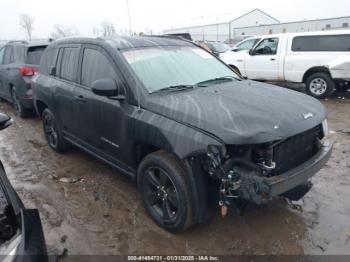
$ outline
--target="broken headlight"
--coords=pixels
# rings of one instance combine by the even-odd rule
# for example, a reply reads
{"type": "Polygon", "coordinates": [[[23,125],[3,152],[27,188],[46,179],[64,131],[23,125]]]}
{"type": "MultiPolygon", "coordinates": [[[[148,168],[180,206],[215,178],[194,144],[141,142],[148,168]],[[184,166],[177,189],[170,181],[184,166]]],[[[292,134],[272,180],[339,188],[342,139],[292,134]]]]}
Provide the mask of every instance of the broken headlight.
{"type": "Polygon", "coordinates": [[[208,155],[213,154],[214,156],[219,155],[222,157],[226,156],[226,149],[225,145],[209,145],[207,149],[208,155]]]}
{"type": "Polygon", "coordinates": [[[222,160],[226,155],[226,149],[225,145],[209,145],[207,149],[207,153],[208,159],[209,160],[207,164],[207,170],[210,175],[213,175],[221,165],[222,164],[222,160]]]}

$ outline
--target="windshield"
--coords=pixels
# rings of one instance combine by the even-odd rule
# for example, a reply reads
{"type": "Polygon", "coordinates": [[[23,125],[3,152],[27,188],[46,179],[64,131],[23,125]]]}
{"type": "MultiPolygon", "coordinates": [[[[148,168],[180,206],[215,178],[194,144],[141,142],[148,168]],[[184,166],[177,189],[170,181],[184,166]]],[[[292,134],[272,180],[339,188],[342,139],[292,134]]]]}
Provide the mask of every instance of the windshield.
{"type": "Polygon", "coordinates": [[[216,42],[211,42],[207,43],[210,48],[215,50],[216,52],[220,53],[227,52],[225,51],[229,50],[229,46],[224,43],[216,42]]]}
{"type": "Polygon", "coordinates": [[[145,86],[150,93],[172,86],[189,85],[195,85],[198,83],[213,79],[225,77],[239,78],[235,73],[209,53],[197,47],[189,47],[172,46],[168,47],[154,48],[135,49],[124,51],[123,54],[129,64],[135,73],[145,86]]]}
{"type": "Polygon", "coordinates": [[[255,45],[260,39],[258,38],[256,39],[252,39],[246,40],[238,44],[237,43],[236,50],[242,51],[240,50],[248,50],[252,49],[255,45]]]}

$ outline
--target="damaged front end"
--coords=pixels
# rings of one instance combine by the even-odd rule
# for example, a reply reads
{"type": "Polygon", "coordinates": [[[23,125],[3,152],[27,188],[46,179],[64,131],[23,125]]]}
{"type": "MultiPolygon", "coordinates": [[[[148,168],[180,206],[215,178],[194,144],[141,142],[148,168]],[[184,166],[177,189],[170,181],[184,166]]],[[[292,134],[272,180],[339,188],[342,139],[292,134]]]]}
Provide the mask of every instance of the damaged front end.
{"type": "Polygon", "coordinates": [[[274,197],[281,196],[287,197],[291,200],[297,200],[303,197],[311,188],[310,178],[323,167],[331,155],[332,145],[327,141],[323,139],[327,132],[325,124],[324,124],[283,140],[253,145],[242,145],[208,146],[207,157],[203,166],[204,170],[212,178],[219,180],[220,187],[219,189],[220,199],[219,204],[221,207],[222,215],[225,215],[229,206],[235,205],[235,199],[244,199],[257,204],[262,204],[267,202],[274,197]]]}

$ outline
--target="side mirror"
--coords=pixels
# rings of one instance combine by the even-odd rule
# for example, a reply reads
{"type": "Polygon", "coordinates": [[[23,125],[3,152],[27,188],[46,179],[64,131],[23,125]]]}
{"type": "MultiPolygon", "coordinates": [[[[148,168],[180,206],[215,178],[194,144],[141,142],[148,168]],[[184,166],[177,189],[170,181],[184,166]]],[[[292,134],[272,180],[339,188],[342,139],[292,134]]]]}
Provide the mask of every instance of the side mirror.
{"type": "Polygon", "coordinates": [[[55,76],[56,74],[56,66],[55,68],[54,66],[50,68],[50,72],[48,73],[52,76],[55,76]]]}
{"type": "Polygon", "coordinates": [[[234,48],[230,50],[233,52],[238,52],[240,50],[238,48],[234,48]]]}
{"type": "Polygon", "coordinates": [[[8,115],[1,113],[0,114],[0,130],[2,130],[6,128],[12,124],[12,120],[8,115]]]}
{"type": "Polygon", "coordinates": [[[254,54],[255,56],[255,50],[254,49],[250,49],[249,51],[249,55],[253,56],[254,54]]]}
{"type": "Polygon", "coordinates": [[[92,92],[97,95],[101,96],[112,97],[123,96],[122,91],[120,87],[118,87],[117,82],[113,79],[108,78],[104,79],[101,79],[97,80],[92,83],[92,92]]]}

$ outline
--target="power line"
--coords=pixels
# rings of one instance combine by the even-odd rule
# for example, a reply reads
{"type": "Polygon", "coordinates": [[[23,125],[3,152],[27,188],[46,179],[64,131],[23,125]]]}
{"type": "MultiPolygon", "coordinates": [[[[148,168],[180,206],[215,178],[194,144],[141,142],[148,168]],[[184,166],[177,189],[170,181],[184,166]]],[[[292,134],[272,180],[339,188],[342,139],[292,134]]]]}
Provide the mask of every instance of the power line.
{"type": "Polygon", "coordinates": [[[128,18],[129,26],[129,30],[131,36],[132,34],[132,29],[131,22],[130,11],[129,4],[129,0],[126,0],[127,8],[128,18]]]}

